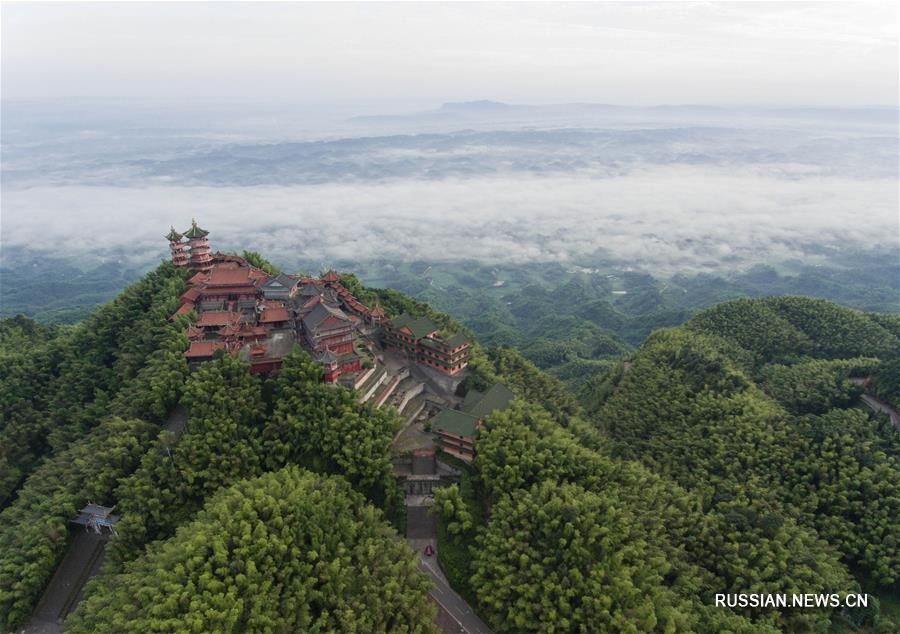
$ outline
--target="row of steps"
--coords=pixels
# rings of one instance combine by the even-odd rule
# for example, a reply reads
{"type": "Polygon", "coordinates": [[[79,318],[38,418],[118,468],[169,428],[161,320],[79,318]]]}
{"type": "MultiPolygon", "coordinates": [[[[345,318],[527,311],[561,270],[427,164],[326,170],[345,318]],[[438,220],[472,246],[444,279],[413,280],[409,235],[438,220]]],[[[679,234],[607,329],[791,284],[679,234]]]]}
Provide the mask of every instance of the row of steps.
{"type": "Polygon", "coordinates": [[[387,400],[401,382],[400,378],[396,376],[391,376],[378,389],[373,402],[376,407],[381,407],[387,400]]]}
{"type": "Polygon", "coordinates": [[[387,370],[383,366],[377,368],[373,374],[368,378],[358,390],[361,402],[367,402],[374,396],[378,389],[388,378],[387,370]]]}
{"type": "Polygon", "coordinates": [[[396,408],[401,415],[405,415],[409,408],[411,402],[424,392],[425,384],[411,377],[407,377],[398,385],[390,402],[391,405],[396,408]]]}

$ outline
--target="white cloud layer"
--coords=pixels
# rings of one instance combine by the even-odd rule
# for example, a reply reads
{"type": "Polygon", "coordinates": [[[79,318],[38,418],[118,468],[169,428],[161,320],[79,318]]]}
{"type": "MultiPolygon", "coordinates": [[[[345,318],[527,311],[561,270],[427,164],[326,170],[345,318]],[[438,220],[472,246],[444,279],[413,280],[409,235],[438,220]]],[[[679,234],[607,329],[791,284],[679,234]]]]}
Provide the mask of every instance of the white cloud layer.
{"type": "Polygon", "coordinates": [[[363,260],[374,258],[444,260],[474,259],[489,262],[616,260],[657,271],[700,270],[805,256],[811,245],[896,248],[898,244],[898,193],[895,179],[855,179],[809,175],[785,177],[784,165],[775,170],[677,166],[642,169],[620,177],[595,178],[582,174],[525,178],[514,176],[433,181],[404,180],[374,184],[329,184],[280,187],[39,187],[5,190],[2,195],[2,239],[4,246],[25,246],[74,255],[132,248],[135,259],[145,262],[162,254],[169,223],[183,230],[193,215],[210,231],[214,247],[226,250],[253,248],[288,266],[300,261],[328,262],[340,259],[363,260]]]}

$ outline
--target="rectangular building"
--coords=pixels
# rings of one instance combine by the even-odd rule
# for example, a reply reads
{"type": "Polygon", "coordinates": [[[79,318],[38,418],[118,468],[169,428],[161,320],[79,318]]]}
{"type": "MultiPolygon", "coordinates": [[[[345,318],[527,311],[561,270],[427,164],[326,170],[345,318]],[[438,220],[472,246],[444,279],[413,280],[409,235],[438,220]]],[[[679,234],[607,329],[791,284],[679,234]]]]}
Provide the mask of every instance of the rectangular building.
{"type": "Polygon", "coordinates": [[[428,317],[414,317],[408,314],[403,314],[386,322],[384,330],[384,343],[388,349],[405,353],[410,359],[422,364],[427,365],[447,374],[454,375],[466,367],[468,362],[470,344],[464,336],[458,334],[445,337],[441,335],[437,326],[428,317]]]}
{"type": "Polygon", "coordinates": [[[459,409],[445,409],[432,419],[431,427],[438,445],[444,451],[468,463],[474,458],[476,441],[479,429],[484,419],[492,413],[507,408],[515,396],[505,385],[497,383],[484,393],[471,389],[459,409]]]}

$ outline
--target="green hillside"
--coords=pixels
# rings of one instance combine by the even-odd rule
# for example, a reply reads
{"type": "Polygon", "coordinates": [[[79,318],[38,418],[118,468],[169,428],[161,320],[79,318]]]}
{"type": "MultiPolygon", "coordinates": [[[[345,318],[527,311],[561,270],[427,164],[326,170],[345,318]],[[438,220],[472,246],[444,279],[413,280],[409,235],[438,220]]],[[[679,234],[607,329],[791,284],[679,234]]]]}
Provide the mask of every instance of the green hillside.
{"type": "MultiPolygon", "coordinates": [[[[701,312],[683,326],[656,331],[622,363],[612,363],[584,383],[577,397],[513,348],[474,346],[463,391],[503,382],[517,397],[511,408],[490,415],[480,432],[474,464],[460,464],[462,483],[437,492],[440,562],[451,583],[497,632],[893,632],[900,622],[896,606],[900,557],[900,438],[887,419],[859,408],[860,385],[848,379],[873,373],[873,388],[889,395],[895,382],[900,320],[803,297],[732,301],[701,312]],[[752,607],[731,609],[714,606],[716,593],[842,593],[862,590],[874,596],[869,609],[752,607]]],[[[76,326],[48,327],[18,317],[0,322],[1,490],[4,499],[0,522],[0,631],[10,631],[26,622],[68,545],[67,520],[89,499],[122,513],[104,572],[88,586],[86,599],[67,623],[72,632],[173,630],[185,624],[198,631],[433,631],[427,585],[395,528],[402,525],[402,496],[391,471],[391,440],[400,423],[394,411],[359,403],[352,391],[323,385],[320,366],[297,349],[274,377],[259,378],[238,358],[224,355],[189,373],[183,358],[188,318],[169,320],[184,286],[183,273],[164,263],[76,326]],[[177,404],[191,421],[181,437],[163,428],[177,404]]],[[[450,318],[396,291],[367,288],[346,274],[342,283],[364,302],[376,301],[391,314],[428,315],[443,328],[467,332],[450,318]]]]}

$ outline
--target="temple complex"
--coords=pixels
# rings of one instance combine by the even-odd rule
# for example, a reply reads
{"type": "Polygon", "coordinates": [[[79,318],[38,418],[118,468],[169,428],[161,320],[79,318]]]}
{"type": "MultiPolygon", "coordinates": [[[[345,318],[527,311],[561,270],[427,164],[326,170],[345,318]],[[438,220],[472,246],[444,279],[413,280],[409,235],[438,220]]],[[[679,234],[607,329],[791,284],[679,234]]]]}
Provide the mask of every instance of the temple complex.
{"type": "Polygon", "coordinates": [[[468,363],[469,343],[462,335],[445,334],[427,318],[416,318],[406,314],[390,318],[380,306],[367,306],[344,286],[339,273],[330,269],[318,277],[268,273],[241,257],[211,251],[208,231],[199,227],[195,219],[183,235],[172,228],[168,236],[173,264],[189,267],[194,272],[172,318],[191,317],[186,329],[190,345],[185,355],[192,369],[222,354],[233,354],[248,362],[252,373],[265,374],[275,371],[295,346],[299,346],[320,363],[326,383],[339,383],[360,392],[360,399],[379,406],[389,404],[401,411],[408,408],[423,416],[434,410],[427,399],[430,393],[439,404],[445,402],[437,393],[452,395],[457,379],[446,390],[436,388],[442,381],[431,382],[431,391],[425,389],[427,372],[434,371],[448,379],[462,372],[468,363]],[[411,367],[421,368],[412,377],[411,367]]]}

